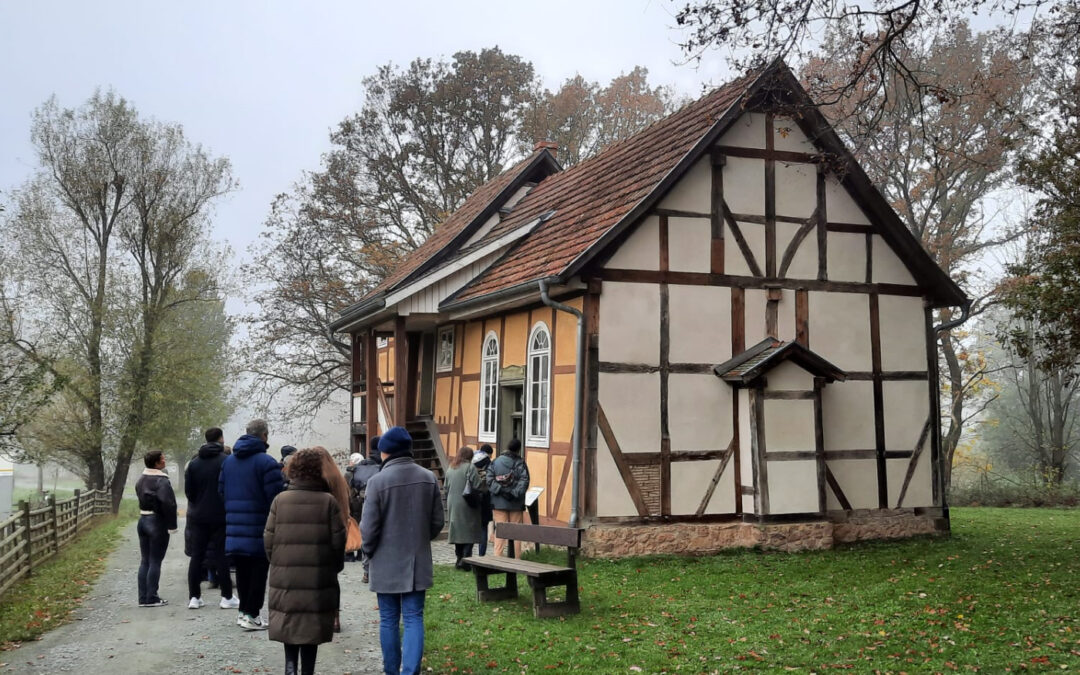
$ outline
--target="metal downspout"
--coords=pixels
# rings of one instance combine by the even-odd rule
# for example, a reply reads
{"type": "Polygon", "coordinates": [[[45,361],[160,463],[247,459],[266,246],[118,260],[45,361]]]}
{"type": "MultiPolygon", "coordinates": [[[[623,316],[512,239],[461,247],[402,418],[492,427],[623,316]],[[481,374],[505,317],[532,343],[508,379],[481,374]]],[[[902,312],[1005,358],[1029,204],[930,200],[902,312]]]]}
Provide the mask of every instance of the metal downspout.
{"type": "Polygon", "coordinates": [[[578,509],[579,499],[579,476],[583,423],[583,405],[585,349],[585,329],[583,312],[553,300],[548,296],[548,285],[546,280],[539,280],[540,298],[544,304],[557,310],[569,313],[577,318],[577,354],[576,358],[574,422],[572,437],[571,504],[569,527],[573,528],[578,527],[579,517],[578,509]]]}
{"type": "Polygon", "coordinates": [[[940,333],[958,326],[967,321],[970,316],[970,311],[972,302],[969,298],[965,303],[961,305],[961,317],[940,324],[934,328],[934,334],[935,338],[940,333]]]}

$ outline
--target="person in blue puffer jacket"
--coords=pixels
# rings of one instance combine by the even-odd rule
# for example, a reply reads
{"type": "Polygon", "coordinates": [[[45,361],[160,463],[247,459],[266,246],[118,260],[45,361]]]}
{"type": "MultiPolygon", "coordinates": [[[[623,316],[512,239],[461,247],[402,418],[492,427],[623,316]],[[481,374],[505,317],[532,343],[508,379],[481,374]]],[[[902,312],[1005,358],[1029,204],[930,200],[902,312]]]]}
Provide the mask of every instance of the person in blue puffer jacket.
{"type": "Polygon", "coordinates": [[[284,488],[284,479],[279,462],[267,453],[268,425],[264,419],[255,419],[248,423],[245,434],[234,443],[232,453],[223,462],[219,479],[219,490],[225,506],[226,522],[225,554],[232,558],[236,571],[236,587],[240,603],[237,624],[246,630],[264,630],[268,627],[260,615],[264,603],[269,566],[263,542],[263,533],[273,500],[284,488]]]}

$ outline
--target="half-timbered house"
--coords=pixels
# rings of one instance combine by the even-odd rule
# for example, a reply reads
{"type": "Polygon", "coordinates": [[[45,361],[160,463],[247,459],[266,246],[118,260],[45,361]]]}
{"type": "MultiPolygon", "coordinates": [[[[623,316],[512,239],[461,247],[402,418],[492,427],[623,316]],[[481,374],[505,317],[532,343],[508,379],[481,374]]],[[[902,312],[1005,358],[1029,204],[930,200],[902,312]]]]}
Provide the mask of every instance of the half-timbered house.
{"type": "Polygon", "coordinates": [[[585,548],[595,556],[654,552],[701,553],[731,546],[813,548],[861,538],[894,537],[948,529],[948,513],[942,487],[934,308],[968,305],[964,292],[944,274],[900,221],[787,68],[778,63],[726,85],[590,159],[564,171],[549,143],[483,186],[368,296],[344,312],[334,327],[353,336],[353,445],[390,424],[408,425],[434,469],[461,445],[522,440],[544,522],[569,522],[586,527],[585,548]],[[575,401],[583,411],[579,472],[573,472],[575,401]],[[566,309],[579,311],[585,340],[579,356],[577,317],[566,309]]]}

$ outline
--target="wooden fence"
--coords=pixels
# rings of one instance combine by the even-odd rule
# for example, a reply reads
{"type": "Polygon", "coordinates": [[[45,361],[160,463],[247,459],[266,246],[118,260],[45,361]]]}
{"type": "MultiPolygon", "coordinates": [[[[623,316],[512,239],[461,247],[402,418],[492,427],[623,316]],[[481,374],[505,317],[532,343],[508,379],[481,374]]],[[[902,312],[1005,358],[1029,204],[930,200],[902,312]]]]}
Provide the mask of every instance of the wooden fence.
{"type": "Polygon", "coordinates": [[[96,517],[111,513],[111,497],[109,491],[96,490],[85,492],[77,490],[72,498],[58,502],[52,495],[45,504],[34,507],[27,501],[20,502],[18,510],[7,520],[0,522],[0,595],[21,579],[54,555],[80,532],[91,526],[96,517]]]}

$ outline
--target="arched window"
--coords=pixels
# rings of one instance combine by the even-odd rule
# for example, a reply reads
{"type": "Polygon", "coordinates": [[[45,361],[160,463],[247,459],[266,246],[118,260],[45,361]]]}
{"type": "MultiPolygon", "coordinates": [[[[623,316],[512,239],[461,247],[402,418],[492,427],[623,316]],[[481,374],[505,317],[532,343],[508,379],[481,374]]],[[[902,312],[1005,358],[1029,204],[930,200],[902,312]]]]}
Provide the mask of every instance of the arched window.
{"type": "Polygon", "coordinates": [[[550,435],[551,417],[550,403],[551,363],[551,342],[549,330],[543,322],[538,322],[531,332],[528,345],[527,392],[526,445],[548,447],[550,435]]]}
{"type": "Polygon", "coordinates": [[[493,331],[488,333],[483,344],[480,399],[480,412],[478,434],[478,439],[482,441],[495,442],[497,429],[497,405],[499,366],[499,348],[497,336],[493,331]]]}

